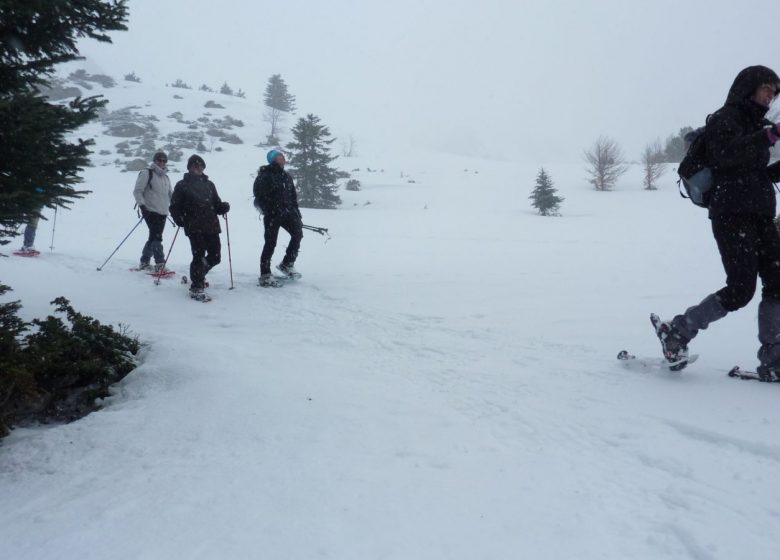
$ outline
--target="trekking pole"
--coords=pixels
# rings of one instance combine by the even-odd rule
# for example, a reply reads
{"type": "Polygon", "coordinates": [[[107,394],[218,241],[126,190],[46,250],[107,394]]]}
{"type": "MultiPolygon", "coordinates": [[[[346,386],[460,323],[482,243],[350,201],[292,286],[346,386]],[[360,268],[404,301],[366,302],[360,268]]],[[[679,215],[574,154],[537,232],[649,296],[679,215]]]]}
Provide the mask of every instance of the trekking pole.
{"type": "Polygon", "coordinates": [[[120,243],[104,262],[101,266],[97,267],[98,272],[102,270],[102,269],[113,256],[130,236],[136,228],[140,225],[144,218],[140,218],[136,224],[130,231],[127,235],[120,243]]]}
{"type": "Polygon", "coordinates": [[[327,239],[330,239],[331,237],[328,232],[328,228],[310,226],[305,224],[302,224],[302,228],[305,229],[318,233],[327,237],[327,239]]]}
{"type": "Polygon", "coordinates": [[[177,236],[181,228],[177,226],[177,228],[172,241],[168,252],[164,261],[162,269],[157,275],[154,281],[155,285],[159,285],[163,274],[167,267],[167,263],[177,236]]]}
{"type": "Polygon", "coordinates": [[[169,216],[167,217],[170,224],[174,227],[178,227],[174,221],[169,216]]]}
{"type": "Polygon", "coordinates": [[[229,233],[229,228],[227,214],[223,215],[226,223],[226,231],[229,263],[230,281],[231,283],[230,290],[234,289],[232,266],[231,247],[229,233]]]}
{"type": "Polygon", "coordinates": [[[53,225],[51,243],[50,248],[53,252],[54,246],[54,236],[56,228],[57,211],[57,207],[55,206],[54,210],[54,214],[53,225]]]}

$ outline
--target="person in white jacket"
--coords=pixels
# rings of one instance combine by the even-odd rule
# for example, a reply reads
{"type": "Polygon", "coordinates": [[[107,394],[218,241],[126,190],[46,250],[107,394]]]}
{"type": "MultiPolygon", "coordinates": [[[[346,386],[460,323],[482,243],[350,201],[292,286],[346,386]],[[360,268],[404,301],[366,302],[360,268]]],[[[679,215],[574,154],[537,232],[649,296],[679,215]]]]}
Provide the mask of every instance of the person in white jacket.
{"type": "Polygon", "coordinates": [[[167,156],[165,152],[159,151],[154,154],[152,165],[139,172],[133,193],[136,202],[149,229],[149,236],[143,248],[139,266],[139,270],[148,270],[152,268],[150,261],[153,256],[155,263],[154,270],[159,272],[163,269],[165,258],[162,240],[162,235],[167,219],[172,193],[171,183],[167,173],[167,156]]]}

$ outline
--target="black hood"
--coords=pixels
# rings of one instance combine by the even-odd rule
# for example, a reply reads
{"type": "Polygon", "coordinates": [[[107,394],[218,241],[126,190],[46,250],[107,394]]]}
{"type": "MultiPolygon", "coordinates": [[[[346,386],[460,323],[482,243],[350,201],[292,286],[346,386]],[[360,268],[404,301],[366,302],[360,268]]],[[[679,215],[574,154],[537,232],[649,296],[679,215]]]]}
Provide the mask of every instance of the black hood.
{"type": "Polygon", "coordinates": [[[751,97],[757,88],[763,84],[775,84],[780,90],[780,79],[774,71],[764,66],[757,65],[745,68],[736,77],[729,91],[726,104],[742,104],[751,97]]]}

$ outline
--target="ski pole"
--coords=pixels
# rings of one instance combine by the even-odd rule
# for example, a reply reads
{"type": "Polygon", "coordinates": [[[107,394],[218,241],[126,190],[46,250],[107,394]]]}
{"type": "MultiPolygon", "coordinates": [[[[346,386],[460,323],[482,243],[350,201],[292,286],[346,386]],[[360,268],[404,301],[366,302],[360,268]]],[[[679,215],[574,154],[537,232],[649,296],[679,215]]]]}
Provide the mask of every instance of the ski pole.
{"type": "Polygon", "coordinates": [[[310,226],[305,224],[302,224],[302,228],[305,229],[315,232],[328,237],[330,240],[330,236],[327,228],[310,226]]]}
{"type": "Polygon", "coordinates": [[[172,241],[168,252],[164,261],[162,269],[159,273],[155,279],[155,285],[159,285],[163,273],[166,269],[168,260],[171,253],[175,241],[181,227],[177,227],[177,228],[172,241]]]}
{"type": "Polygon", "coordinates": [[[113,256],[130,236],[136,228],[140,225],[144,218],[140,218],[136,224],[130,231],[127,235],[114,250],[104,262],[101,266],[97,267],[97,271],[101,271],[102,269],[113,256]]]}
{"type": "Polygon", "coordinates": [[[234,289],[233,277],[232,268],[231,245],[230,246],[229,227],[227,213],[222,217],[224,217],[226,224],[226,231],[228,252],[229,262],[230,281],[231,283],[230,290],[234,289]]]}
{"type": "Polygon", "coordinates": [[[57,210],[57,206],[55,206],[54,210],[54,214],[53,225],[51,243],[50,248],[53,252],[54,246],[54,236],[56,228],[57,210]]]}

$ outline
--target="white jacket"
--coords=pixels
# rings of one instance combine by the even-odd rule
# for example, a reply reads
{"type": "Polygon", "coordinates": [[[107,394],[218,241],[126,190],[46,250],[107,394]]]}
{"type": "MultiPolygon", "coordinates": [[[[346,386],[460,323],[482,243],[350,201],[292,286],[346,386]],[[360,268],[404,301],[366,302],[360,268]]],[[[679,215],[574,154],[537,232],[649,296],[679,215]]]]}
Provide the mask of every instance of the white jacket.
{"type": "Polygon", "coordinates": [[[135,186],[133,193],[136,202],[139,206],[143,205],[150,211],[162,215],[168,215],[172,191],[171,183],[169,178],[166,173],[161,173],[153,169],[153,164],[147,168],[140,171],[135,186]],[[151,172],[151,182],[148,180],[151,172]]]}

